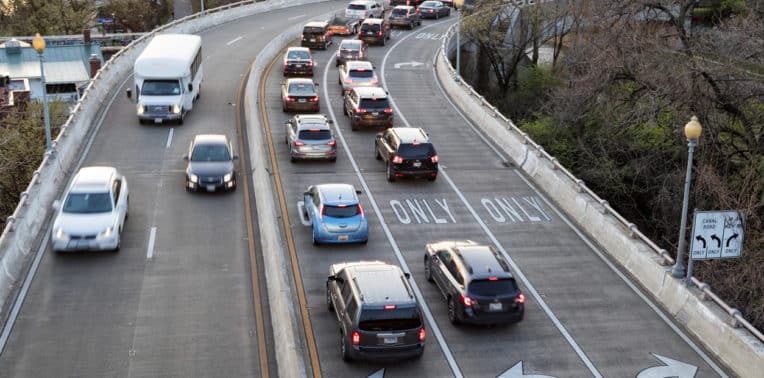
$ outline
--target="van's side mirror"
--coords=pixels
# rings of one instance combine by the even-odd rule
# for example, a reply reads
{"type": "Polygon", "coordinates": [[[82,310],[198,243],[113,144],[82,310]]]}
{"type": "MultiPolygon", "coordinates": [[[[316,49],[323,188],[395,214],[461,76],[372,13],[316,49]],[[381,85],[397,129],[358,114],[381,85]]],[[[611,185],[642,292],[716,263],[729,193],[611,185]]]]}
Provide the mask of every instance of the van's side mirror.
{"type": "Polygon", "coordinates": [[[61,201],[59,200],[54,200],[52,205],[52,209],[57,211],[58,210],[61,208],[61,201]]]}
{"type": "Polygon", "coordinates": [[[239,159],[239,155],[238,154],[234,154],[233,156],[233,160],[235,160],[239,159]]]}
{"type": "Polygon", "coordinates": [[[133,98],[132,97],[132,90],[131,88],[127,88],[126,91],[126,97],[129,99],[133,98]]]}
{"type": "Polygon", "coordinates": [[[314,83],[314,84],[317,88],[319,85],[319,83],[314,83]]]}
{"type": "Polygon", "coordinates": [[[404,275],[406,279],[410,279],[410,273],[406,272],[405,271],[404,275]]]}
{"type": "Polygon", "coordinates": [[[194,84],[190,83],[188,85],[188,90],[189,92],[193,92],[193,85],[194,84]]]}

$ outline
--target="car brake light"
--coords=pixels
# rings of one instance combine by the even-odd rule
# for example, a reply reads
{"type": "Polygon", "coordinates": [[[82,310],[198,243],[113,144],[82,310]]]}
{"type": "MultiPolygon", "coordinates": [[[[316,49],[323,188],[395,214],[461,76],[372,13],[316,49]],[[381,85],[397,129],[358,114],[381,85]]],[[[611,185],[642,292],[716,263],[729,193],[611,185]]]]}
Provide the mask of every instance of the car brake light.
{"type": "Polygon", "coordinates": [[[325,215],[326,211],[326,207],[322,205],[320,213],[322,217],[325,215]]]}
{"type": "Polygon", "coordinates": [[[304,142],[298,141],[294,141],[294,146],[304,146],[305,144],[304,142]]]}
{"type": "Polygon", "coordinates": [[[366,113],[367,111],[367,110],[363,108],[360,108],[356,111],[359,113],[366,113]]]}
{"type": "Polygon", "coordinates": [[[318,102],[319,100],[320,99],[316,96],[313,97],[308,100],[311,102],[318,102]]]}
{"type": "Polygon", "coordinates": [[[289,66],[289,62],[287,61],[285,61],[284,64],[285,67],[289,66]]]}
{"type": "Polygon", "coordinates": [[[395,155],[392,160],[393,163],[398,164],[402,163],[403,162],[403,158],[401,156],[397,155],[395,155]]]}
{"type": "Polygon", "coordinates": [[[308,66],[311,67],[315,66],[314,65],[314,63],[315,62],[312,61],[308,62],[308,66]]]}
{"type": "Polygon", "coordinates": [[[421,327],[419,333],[419,340],[420,342],[424,342],[426,338],[426,332],[424,327],[421,327]]]}
{"type": "Polygon", "coordinates": [[[382,30],[381,32],[380,30],[377,34],[379,35],[377,36],[382,36],[383,34],[382,30]]]}
{"type": "Polygon", "coordinates": [[[355,345],[359,345],[360,343],[360,334],[356,331],[355,330],[352,334],[351,339],[352,344],[355,345]]]}
{"type": "Polygon", "coordinates": [[[334,146],[336,145],[336,141],[333,140],[326,143],[328,144],[326,145],[330,146],[334,146]]]}
{"type": "Polygon", "coordinates": [[[384,108],[384,113],[391,114],[393,113],[393,109],[391,108],[386,108],[385,110],[384,108]]]}
{"type": "Polygon", "coordinates": [[[294,102],[295,100],[295,98],[290,96],[287,97],[287,102],[294,102]]]}
{"type": "Polygon", "coordinates": [[[489,279],[487,280],[492,281],[498,281],[498,277],[492,276],[494,277],[489,277],[489,279]]]}
{"type": "Polygon", "coordinates": [[[432,9],[428,9],[429,14],[430,13],[433,13],[435,11],[432,9]]]}
{"type": "Polygon", "coordinates": [[[358,204],[357,207],[358,211],[360,216],[363,217],[364,215],[363,209],[362,208],[360,204],[358,204]]]}
{"type": "Polygon", "coordinates": [[[396,305],[385,305],[384,308],[384,310],[392,310],[396,309],[396,305]]]}
{"type": "Polygon", "coordinates": [[[432,163],[438,163],[439,160],[438,155],[434,155],[430,158],[432,163]]]}
{"type": "Polygon", "coordinates": [[[515,302],[519,304],[524,304],[525,300],[525,297],[523,293],[521,293],[517,295],[515,299],[515,302]]]}
{"type": "Polygon", "coordinates": [[[464,305],[464,306],[469,307],[471,307],[473,303],[473,301],[470,297],[462,295],[461,298],[464,305]]]}

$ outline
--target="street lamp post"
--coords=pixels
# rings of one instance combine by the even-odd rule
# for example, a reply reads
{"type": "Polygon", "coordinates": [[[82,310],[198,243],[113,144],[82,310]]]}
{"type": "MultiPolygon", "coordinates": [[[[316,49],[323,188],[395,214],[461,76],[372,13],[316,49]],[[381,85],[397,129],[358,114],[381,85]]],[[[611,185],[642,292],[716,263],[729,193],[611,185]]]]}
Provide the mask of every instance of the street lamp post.
{"type": "Polygon", "coordinates": [[[204,0],[202,0],[200,1],[201,5],[201,9],[200,12],[203,13],[204,13],[204,0]]]}
{"type": "Polygon", "coordinates": [[[676,278],[685,278],[685,268],[683,255],[685,250],[686,223],[691,176],[693,155],[697,142],[702,132],[702,127],[696,116],[692,116],[690,121],[685,125],[684,132],[687,139],[689,148],[687,168],[684,191],[682,211],[676,262],[672,268],[672,276],[676,278]]]}
{"type": "Polygon", "coordinates": [[[51,133],[49,115],[48,103],[43,62],[43,55],[46,45],[45,41],[38,32],[33,40],[33,47],[38,54],[40,65],[43,100],[45,129],[46,135],[46,152],[51,152],[52,148],[51,133]]]}
{"type": "Polygon", "coordinates": [[[458,82],[460,81],[460,52],[461,48],[460,39],[461,32],[462,12],[461,7],[457,9],[457,15],[458,19],[457,23],[456,54],[456,72],[455,81],[458,82]]]}

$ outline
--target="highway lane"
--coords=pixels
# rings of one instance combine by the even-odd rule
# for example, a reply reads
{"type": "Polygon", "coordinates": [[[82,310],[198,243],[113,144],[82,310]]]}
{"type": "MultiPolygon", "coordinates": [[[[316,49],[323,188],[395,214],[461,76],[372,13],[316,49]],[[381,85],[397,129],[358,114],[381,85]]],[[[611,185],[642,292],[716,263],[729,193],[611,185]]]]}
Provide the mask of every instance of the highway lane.
{"type": "Polygon", "coordinates": [[[253,278],[263,277],[262,271],[250,271],[251,266],[243,186],[231,194],[187,194],[183,189],[184,154],[193,135],[200,133],[223,133],[231,138],[238,151],[236,94],[241,80],[258,51],[283,29],[283,20],[298,14],[322,14],[328,9],[340,7],[341,2],[329,2],[255,15],[202,32],[205,76],[200,99],[184,125],[140,126],[137,122],[134,105],[126,99],[123,87],[110,108],[85,160],[84,165],[106,164],[118,167],[127,177],[130,185],[130,217],[123,232],[122,249],[119,253],[106,252],[63,254],[45,253],[0,360],[0,376],[264,376],[276,370],[271,343],[266,291],[253,292],[253,278]],[[152,250],[148,247],[152,228],[156,231],[152,250]]]}
{"type": "Polygon", "coordinates": [[[685,362],[698,369],[697,376],[718,376],[717,372],[679,335],[622,278],[622,273],[612,269],[576,232],[515,169],[505,167],[502,161],[466,123],[442,95],[432,73],[432,59],[449,22],[425,22],[425,28],[394,33],[393,42],[406,38],[401,44],[369,48],[369,55],[379,74],[384,69],[386,85],[396,103],[396,127],[408,124],[426,128],[438,150],[443,171],[436,183],[404,181],[389,183],[384,178],[384,166],[373,158],[373,132],[351,132],[347,119],[343,115],[331,50],[314,54],[326,69],[326,79],[322,78],[322,112],[336,119],[335,127],[340,145],[337,163],[289,163],[282,124],[288,116],[280,114],[279,72],[270,72],[266,85],[268,117],[278,155],[277,164],[283,178],[289,218],[309,305],[309,312],[321,361],[321,372],[327,376],[363,376],[384,367],[392,376],[497,376],[522,362],[525,371],[561,377],[596,376],[636,376],[642,371],[664,364],[652,353],[685,362]],[[324,307],[325,268],[332,263],[360,259],[378,259],[407,265],[436,322],[427,325],[441,332],[447,346],[442,350],[431,332],[423,359],[393,366],[364,363],[345,364],[339,359],[337,323],[324,307]],[[494,243],[516,263],[516,272],[527,295],[526,319],[516,326],[486,328],[451,326],[446,317],[446,306],[435,287],[423,280],[422,248],[427,241],[466,237],[483,243],[494,243]],[[327,182],[347,182],[366,189],[362,199],[370,224],[370,238],[368,246],[312,247],[309,228],[301,225],[296,203],[307,185],[327,182]],[[455,358],[456,367],[449,367],[449,355],[455,358]]]}

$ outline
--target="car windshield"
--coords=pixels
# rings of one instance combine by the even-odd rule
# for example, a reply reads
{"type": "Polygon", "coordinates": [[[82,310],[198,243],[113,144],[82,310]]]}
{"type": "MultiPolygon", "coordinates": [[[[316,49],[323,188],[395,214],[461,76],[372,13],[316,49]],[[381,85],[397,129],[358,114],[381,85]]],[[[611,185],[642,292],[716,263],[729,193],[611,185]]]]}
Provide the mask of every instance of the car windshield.
{"type": "Polygon", "coordinates": [[[349,4],[347,8],[349,10],[364,10],[366,9],[364,5],[356,4],[349,4]]]}
{"type": "Polygon", "coordinates": [[[381,99],[362,99],[359,104],[359,108],[368,109],[384,109],[389,108],[389,104],[387,98],[381,99]]]}
{"type": "Polygon", "coordinates": [[[110,212],[112,209],[112,201],[109,192],[102,192],[100,193],[69,193],[63,205],[62,211],[66,213],[97,213],[110,212]]]}
{"type": "Polygon", "coordinates": [[[324,205],[322,213],[324,216],[336,218],[347,218],[355,216],[359,214],[359,206],[355,205],[338,206],[324,205]]]}
{"type": "Polygon", "coordinates": [[[421,327],[421,322],[418,309],[414,307],[408,308],[398,308],[394,310],[372,309],[367,309],[362,311],[359,321],[359,329],[366,331],[392,331],[407,330],[421,327]]]}
{"type": "Polygon", "coordinates": [[[230,161],[231,159],[227,146],[219,144],[214,145],[208,144],[201,144],[194,147],[190,160],[197,162],[217,162],[230,161]]]}
{"type": "Polygon", "coordinates": [[[410,159],[426,159],[430,157],[435,154],[432,144],[428,143],[410,144],[406,143],[400,145],[397,154],[405,158],[410,159]]]}
{"type": "Polygon", "coordinates": [[[141,95],[154,95],[159,96],[174,95],[178,95],[182,92],[178,80],[145,80],[142,86],[141,91],[141,95]]]}
{"type": "Polygon", "coordinates": [[[363,24],[361,28],[362,31],[380,31],[380,25],[378,24],[363,24]]]}
{"type": "Polygon", "coordinates": [[[300,84],[290,84],[288,88],[289,94],[294,95],[313,95],[315,92],[314,86],[311,84],[298,83],[300,84]]]}
{"type": "Polygon", "coordinates": [[[298,138],[302,140],[326,140],[331,139],[331,131],[324,129],[319,129],[317,124],[316,128],[305,130],[301,130],[299,133],[298,138]]]}
{"type": "Polygon", "coordinates": [[[374,75],[373,71],[364,69],[351,69],[349,72],[349,76],[353,77],[354,78],[372,78],[374,75]]]}
{"type": "Polygon", "coordinates": [[[390,14],[393,16],[407,16],[408,13],[406,9],[393,9],[392,13],[390,14]]]}
{"type": "Polygon", "coordinates": [[[296,51],[289,51],[287,57],[287,59],[292,60],[308,60],[310,59],[310,55],[308,51],[298,50],[296,51]]]}
{"type": "Polygon", "coordinates": [[[501,279],[497,280],[477,280],[473,281],[469,284],[468,291],[472,294],[478,296],[484,296],[491,297],[504,294],[504,295],[516,292],[518,288],[514,279],[501,279]]]}

